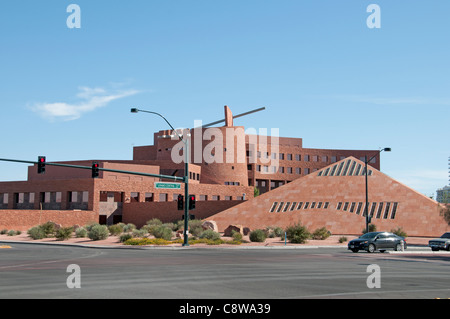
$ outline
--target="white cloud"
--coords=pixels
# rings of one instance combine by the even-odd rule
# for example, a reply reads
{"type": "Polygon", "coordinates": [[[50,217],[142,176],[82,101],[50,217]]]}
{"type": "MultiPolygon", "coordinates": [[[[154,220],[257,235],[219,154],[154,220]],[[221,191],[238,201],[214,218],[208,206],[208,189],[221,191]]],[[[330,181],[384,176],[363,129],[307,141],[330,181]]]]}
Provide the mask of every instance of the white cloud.
{"type": "Polygon", "coordinates": [[[30,107],[31,109],[45,118],[52,120],[57,119],[62,119],[68,121],[78,119],[85,113],[93,111],[98,108],[107,106],[112,101],[134,95],[139,92],[136,90],[126,90],[113,92],[109,92],[102,88],[98,88],[80,87],[77,96],[81,101],[77,103],[53,102],[55,103],[36,103],[30,107]]]}

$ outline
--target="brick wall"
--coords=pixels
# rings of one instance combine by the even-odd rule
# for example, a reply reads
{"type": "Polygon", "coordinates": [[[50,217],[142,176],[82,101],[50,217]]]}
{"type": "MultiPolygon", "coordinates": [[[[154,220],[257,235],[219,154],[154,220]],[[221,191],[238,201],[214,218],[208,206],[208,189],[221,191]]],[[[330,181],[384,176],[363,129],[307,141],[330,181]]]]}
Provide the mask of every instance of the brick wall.
{"type": "Polygon", "coordinates": [[[91,222],[98,222],[99,218],[98,213],[91,211],[70,211],[24,210],[0,210],[0,229],[17,230],[25,231],[33,227],[44,223],[48,221],[52,221],[65,227],[77,225],[83,226],[91,222]]]}

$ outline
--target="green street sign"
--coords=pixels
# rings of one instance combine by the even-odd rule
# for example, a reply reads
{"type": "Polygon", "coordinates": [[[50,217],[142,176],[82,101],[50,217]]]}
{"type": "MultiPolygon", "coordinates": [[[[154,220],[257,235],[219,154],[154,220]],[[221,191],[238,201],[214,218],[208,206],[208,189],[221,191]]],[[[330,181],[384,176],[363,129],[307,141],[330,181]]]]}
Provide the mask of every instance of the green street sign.
{"type": "Polygon", "coordinates": [[[156,183],[154,185],[156,189],[181,189],[181,185],[180,183],[176,183],[158,182],[154,182],[156,183]]]}

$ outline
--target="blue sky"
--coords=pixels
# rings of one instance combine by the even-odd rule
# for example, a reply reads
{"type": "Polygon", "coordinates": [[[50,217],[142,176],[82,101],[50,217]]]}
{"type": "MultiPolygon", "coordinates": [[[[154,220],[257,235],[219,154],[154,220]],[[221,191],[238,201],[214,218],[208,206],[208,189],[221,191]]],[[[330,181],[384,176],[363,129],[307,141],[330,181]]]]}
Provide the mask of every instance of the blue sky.
{"type": "MultiPolygon", "coordinates": [[[[122,1],[47,0],[43,1],[3,0],[0,9],[0,93],[2,150],[0,157],[33,160],[44,154],[48,161],[87,159],[132,159],[132,146],[152,144],[154,131],[165,128],[165,124],[160,118],[145,114],[130,114],[131,106],[163,113],[175,127],[192,127],[195,119],[210,122],[223,118],[223,106],[228,105],[235,114],[265,106],[265,111],[237,120],[235,125],[257,128],[280,128],[280,136],[301,137],[306,148],[363,149],[393,148],[391,153],[382,153],[382,172],[427,195],[435,194],[436,189],[448,184],[450,97],[450,19],[450,2],[445,0],[418,1],[308,0],[207,0],[144,0],[122,1]],[[381,8],[381,29],[369,29],[365,20],[371,15],[365,10],[372,2],[381,8]],[[65,11],[72,2],[81,8],[81,29],[68,29],[66,22],[70,14],[65,11]]],[[[0,163],[0,181],[26,180],[26,164],[0,163]]]]}

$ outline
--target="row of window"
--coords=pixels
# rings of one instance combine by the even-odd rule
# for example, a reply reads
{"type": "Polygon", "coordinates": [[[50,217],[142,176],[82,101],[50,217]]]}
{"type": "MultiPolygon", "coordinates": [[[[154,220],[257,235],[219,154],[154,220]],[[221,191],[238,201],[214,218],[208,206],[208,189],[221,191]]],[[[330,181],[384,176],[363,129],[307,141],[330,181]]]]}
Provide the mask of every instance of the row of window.
{"type": "MultiPolygon", "coordinates": [[[[341,162],[340,163],[328,168],[320,170],[317,175],[320,176],[361,176],[365,175],[365,167],[361,164],[360,164],[355,161],[349,159],[349,160],[341,162]]],[[[373,174],[372,170],[368,169],[368,174],[369,176],[373,174]]]]}
{"type": "MultiPolygon", "coordinates": [[[[271,167],[264,165],[265,166],[260,165],[256,165],[256,170],[257,172],[270,173],[280,173],[284,174],[285,173],[290,174],[294,174],[301,175],[302,173],[302,168],[298,167],[294,167],[274,166],[269,166],[271,167]]],[[[312,170],[309,168],[303,168],[303,171],[304,175],[308,175],[312,170]]],[[[251,165],[248,165],[248,170],[252,169],[251,165]]],[[[312,171],[316,171],[319,169],[315,168],[312,171]]]]}
{"type": "MultiPolygon", "coordinates": [[[[297,210],[316,209],[328,209],[330,205],[330,202],[274,202],[271,207],[269,211],[270,213],[277,212],[284,212],[297,210]]],[[[374,202],[369,204],[370,211],[369,212],[369,216],[378,219],[382,218],[385,219],[395,219],[396,214],[398,209],[398,202],[390,203],[392,202],[374,202]]],[[[336,210],[341,211],[349,212],[358,215],[366,216],[365,211],[365,204],[362,202],[339,202],[336,207],[336,210]]]]}
{"type": "MultiPolygon", "coordinates": [[[[179,193],[175,193],[171,194],[165,193],[161,193],[157,194],[146,192],[144,195],[144,202],[152,202],[156,201],[155,199],[156,195],[159,202],[177,201],[179,193]]],[[[100,191],[100,202],[124,202],[124,192],[112,192],[100,191]]],[[[199,201],[205,201],[234,200],[243,200],[243,196],[211,195],[212,196],[204,195],[198,195],[196,199],[199,201]]],[[[131,192],[129,200],[127,198],[127,202],[139,202],[140,192],[131,192]]]]}
{"type": "Polygon", "coordinates": [[[306,209],[328,209],[329,207],[329,202],[296,202],[274,202],[271,207],[270,212],[284,212],[297,210],[306,209]]]}
{"type": "MultiPolygon", "coordinates": [[[[42,203],[49,203],[52,201],[57,203],[61,203],[62,199],[62,192],[39,192],[39,201],[42,203]]],[[[35,202],[35,195],[34,191],[29,193],[14,193],[14,204],[31,204],[35,202]]],[[[68,194],[68,202],[88,202],[89,192],[85,191],[80,192],[74,191],[69,191],[68,194]]],[[[0,204],[8,205],[9,200],[9,193],[5,193],[0,195],[0,204]]]]}

